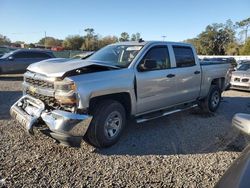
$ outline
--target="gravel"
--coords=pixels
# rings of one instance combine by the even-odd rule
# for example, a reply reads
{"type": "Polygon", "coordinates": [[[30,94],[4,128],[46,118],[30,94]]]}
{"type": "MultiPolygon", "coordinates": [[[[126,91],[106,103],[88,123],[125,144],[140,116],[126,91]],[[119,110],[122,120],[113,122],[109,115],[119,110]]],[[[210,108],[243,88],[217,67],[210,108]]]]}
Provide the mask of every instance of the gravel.
{"type": "Polygon", "coordinates": [[[121,139],[117,144],[110,148],[104,149],[96,149],[83,142],[80,148],[72,148],[56,144],[52,139],[45,136],[36,130],[35,136],[29,136],[10,118],[9,111],[10,106],[21,96],[21,83],[22,78],[17,76],[10,76],[6,77],[0,77],[0,187],[121,187],[213,187],[228,167],[237,157],[245,146],[245,144],[239,133],[231,128],[231,120],[233,115],[238,112],[250,113],[250,93],[238,91],[227,91],[223,93],[223,100],[219,109],[213,116],[202,115],[198,109],[194,109],[154,120],[143,124],[136,124],[131,119],[121,139]]]}

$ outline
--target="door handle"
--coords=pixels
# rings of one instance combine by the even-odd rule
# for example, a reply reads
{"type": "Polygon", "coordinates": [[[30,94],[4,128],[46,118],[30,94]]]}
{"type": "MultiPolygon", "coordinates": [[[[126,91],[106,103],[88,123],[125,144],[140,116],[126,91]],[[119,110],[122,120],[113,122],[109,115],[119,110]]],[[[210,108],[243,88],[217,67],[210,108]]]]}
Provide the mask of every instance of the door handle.
{"type": "Polygon", "coordinates": [[[175,74],[168,74],[166,77],[170,78],[175,77],[175,74]]]}
{"type": "Polygon", "coordinates": [[[200,71],[195,71],[194,74],[200,74],[200,71]]]}

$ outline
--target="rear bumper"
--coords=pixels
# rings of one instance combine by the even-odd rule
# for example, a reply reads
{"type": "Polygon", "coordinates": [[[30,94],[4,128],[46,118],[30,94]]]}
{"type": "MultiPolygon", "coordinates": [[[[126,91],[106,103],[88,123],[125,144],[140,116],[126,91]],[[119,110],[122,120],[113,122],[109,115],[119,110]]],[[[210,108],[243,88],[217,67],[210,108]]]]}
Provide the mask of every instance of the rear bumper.
{"type": "Polygon", "coordinates": [[[26,95],[21,98],[11,107],[10,112],[11,116],[20,123],[23,128],[29,133],[33,134],[33,128],[38,127],[39,129],[38,122],[39,120],[43,120],[47,126],[48,131],[45,131],[52,137],[62,143],[70,145],[80,145],[81,139],[87,131],[90,123],[92,119],[92,116],[72,113],[60,110],[54,110],[48,113],[45,109],[44,103],[38,99],[36,99],[28,95],[26,95]],[[78,143],[69,143],[73,141],[78,143]]]}

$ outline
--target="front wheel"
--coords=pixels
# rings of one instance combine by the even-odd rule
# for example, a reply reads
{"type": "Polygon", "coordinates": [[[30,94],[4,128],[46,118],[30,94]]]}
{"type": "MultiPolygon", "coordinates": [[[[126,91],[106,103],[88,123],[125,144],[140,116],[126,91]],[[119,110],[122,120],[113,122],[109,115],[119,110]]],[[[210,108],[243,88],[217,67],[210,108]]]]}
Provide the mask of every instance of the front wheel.
{"type": "Polygon", "coordinates": [[[93,117],[92,121],[85,136],[85,140],[90,144],[96,147],[102,148],[104,147],[108,147],[114,144],[118,141],[125,126],[126,122],[126,117],[125,110],[123,106],[123,105],[116,101],[112,100],[107,100],[98,104],[95,108],[92,113],[93,117]]]}
{"type": "Polygon", "coordinates": [[[221,91],[219,87],[215,85],[211,85],[211,87],[207,97],[199,102],[199,105],[202,110],[207,113],[211,113],[216,111],[218,108],[220,104],[221,98],[221,91]]]}

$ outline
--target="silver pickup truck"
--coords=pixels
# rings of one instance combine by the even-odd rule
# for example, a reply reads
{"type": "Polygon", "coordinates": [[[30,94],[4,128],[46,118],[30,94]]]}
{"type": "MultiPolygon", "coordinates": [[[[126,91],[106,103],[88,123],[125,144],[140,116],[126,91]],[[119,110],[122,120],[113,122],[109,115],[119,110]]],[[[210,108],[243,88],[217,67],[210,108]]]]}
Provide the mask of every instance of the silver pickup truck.
{"type": "Polygon", "coordinates": [[[224,89],[229,64],[205,62],[200,66],[194,47],[190,44],[169,42],[141,42],[127,42],[108,45],[84,60],[74,59],[56,59],[43,61],[30,65],[24,75],[23,90],[23,96],[11,107],[10,114],[32,135],[34,126],[61,143],[79,146],[82,139],[97,147],[108,147],[117,142],[126,124],[128,118],[133,117],[139,123],[194,107],[198,106],[205,112],[215,112],[220,103],[221,93],[224,89]]]}

